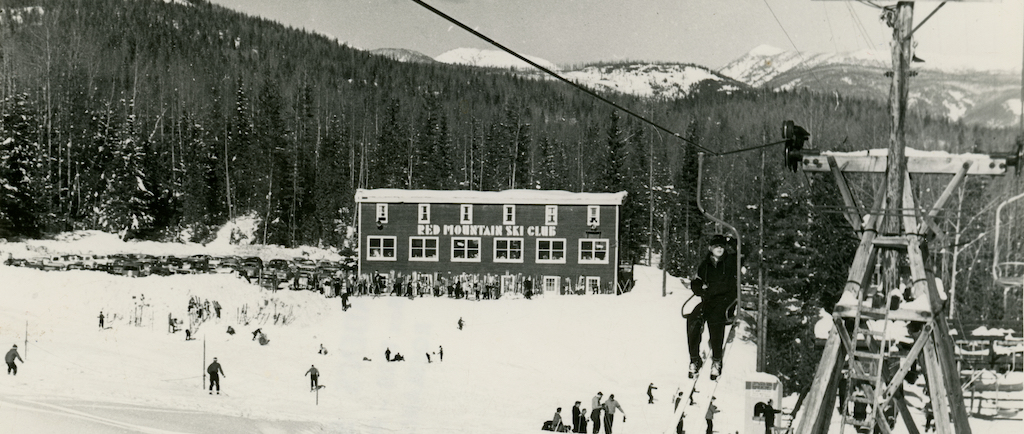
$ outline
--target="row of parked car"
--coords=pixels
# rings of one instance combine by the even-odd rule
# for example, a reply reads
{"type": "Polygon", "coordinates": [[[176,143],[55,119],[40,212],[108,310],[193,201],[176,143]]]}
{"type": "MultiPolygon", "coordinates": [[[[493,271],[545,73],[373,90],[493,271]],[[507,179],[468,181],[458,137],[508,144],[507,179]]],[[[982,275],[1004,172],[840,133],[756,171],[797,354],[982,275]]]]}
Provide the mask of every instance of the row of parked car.
{"type": "Polygon", "coordinates": [[[343,273],[355,271],[355,261],[351,258],[341,261],[317,260],[301,257],[290,259],[273,259],[265,263],[260,257],[216,256],[201,254],[184,257],[137,254],[114,254],[110,255],[94,254],[84,255],[66,254],[24,259],[7,259],[7,265],[28,267],[46,270],[93,270],[134,277],[144,276],[153,274],[160,275],[221,273],[233,273],[250,280],[281,282],[301,282],[303,287],[325,276],[340,277],[343,273]]]}

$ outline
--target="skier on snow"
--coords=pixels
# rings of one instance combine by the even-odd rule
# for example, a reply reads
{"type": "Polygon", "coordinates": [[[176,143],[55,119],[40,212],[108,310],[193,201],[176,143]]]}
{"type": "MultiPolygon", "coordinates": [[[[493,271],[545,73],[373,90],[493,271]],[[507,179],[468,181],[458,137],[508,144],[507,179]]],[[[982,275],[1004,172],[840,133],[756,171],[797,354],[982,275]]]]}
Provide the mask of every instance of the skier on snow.
{"type": "Polygon", "coordinates": [[[220,390],[219,375],[223,375],[225,376],[220,364],[218,362],[215,356],[212,363],[208,366],[207,371],[210,376],[209,394],[213,394],[212,393],[214,386],[216,386],[218,395],[220,394],[220,390]]]}

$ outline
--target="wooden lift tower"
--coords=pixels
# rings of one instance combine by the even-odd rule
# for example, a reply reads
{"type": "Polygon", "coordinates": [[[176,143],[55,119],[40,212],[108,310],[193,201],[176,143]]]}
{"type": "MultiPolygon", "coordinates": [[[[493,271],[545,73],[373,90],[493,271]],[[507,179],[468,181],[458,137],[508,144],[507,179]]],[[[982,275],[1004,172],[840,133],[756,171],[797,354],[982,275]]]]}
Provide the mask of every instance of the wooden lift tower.
{"type": "MultiPolygon", "coordinates": [[[[938,434],[971,434],[954,355],[954,346],[944,312],[946,293],[931,269],[926,252],[929,242],[946,238],[935,218],[967,175],[1003,175],[1011,165],[1020,173],[1021,149],[1010,155],[956,154],[908,151],[905,146],[903,126],[907,106],[909,66],[913,58],[913,1],[903,1],[883,8],[882,18],[893,30],[890,100],[891,125],[888,149],[845,153],[804,150],[787,142],[786,157],[790,169],[833,173],[845,204],[844,216],[861,238],[841,298],[833,312],[834,323],[794,432],[801,434],[828,433],[838,397],[841,428],[851,424],[859,432],[891,433],[887,417],[900,417],[911,434],[921,432],[910,414],[902,392],[903,379],[917,364],[924,370],[938,434]],[[863,217],[844,176],[851,173],[884,174],[884,187],[877,190],[869,212],[863,217]],[[953,175],[944,190],[930,206],[920,203],[912,192],[913,175],[953,175]],[[906,321],[913,345],[901,350],[887,336],[887,326],[894,321],[906,321]],[[889,294],[899,289],[902,281],[911,288],[915,301],[894,306],[889,294]],[[909,276],[900,276],[900,264],[909,264],[909,276]]],[[[787,121],[782,131],[787,140],[796,136],[800,143],[807,137],[806,131],[787,121]]]]}

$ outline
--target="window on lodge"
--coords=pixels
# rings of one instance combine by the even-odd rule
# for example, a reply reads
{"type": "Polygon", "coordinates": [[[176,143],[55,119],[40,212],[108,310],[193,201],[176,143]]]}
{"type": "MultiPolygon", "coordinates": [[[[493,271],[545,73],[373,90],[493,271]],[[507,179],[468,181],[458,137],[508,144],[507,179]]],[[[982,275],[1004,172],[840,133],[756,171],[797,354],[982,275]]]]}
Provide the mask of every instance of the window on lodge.
{"type": "Polygon", "coordinates": [[[560,277],[556,276],[543,276],[543,287],[545,292],[555,292],[559,290],[560,277]]]}
{"type": "Polygon", "coordinates": [[[417,213],[418,217],[418,224],[426,224],[430,223],[430,204],[419,204],[417,213]]]}
{"type": "Polygon", "coordinates": [[[586,276],[586,291],[592,294],[596,294],[600,293],[600,277],[592,276],[586,276]]]}
{"type": "Polygon", "coordinates": [[[384,203],[377,203],[376,206],[376,221],[379,223],[388,223],[388,204],[384,203]]]}
{"type": "Polygon", "coordinates": [[[410,248],[409,261],[438,261],[439,257],[438,252],[438,237],[410,237],[410,248]]]}
{"type": "Polygon", "coordinates": [[[537,263],[556,263],[565,264],[565,239],[551,239],[537,238],[537,263]]]}
{"type": "Polygon", "coordinates": [[[594,205],[590,205],[587,209],[587,226],[596,226],[600,225],[600,206],[594,205]]]}
{"type": "Polygon", "coordinates": [[[463,204],[460,208],[460,224],[473,224],[473,205],[469,204],[463,204]]]}
{"type": "Polygon", "coordinates": [[[397,260],[396,255],[396,237],[392,236],[367,236],[367,260],[384,261],[393,261],[397,260]]]}
{"type": "Polygon", "coordinates": [[[480,238],[452,238],[452,262],[480,262],[480,238]]]}
{"type": "Polygon", "coordinates": [[[494,238],[494,262],[502,262],[523,263],[523,238],[494,238]]]}
{"type": "Polygon", "coordinates": [[[558,205],[545,205],[545,212],[544,225],[557,225],[558,215],[558,205]]]}
{"type": "Polygon", "coordinates": [[[503,210],[503,224],[507,225],[511,225],[515,224],[515,211],[516,213],[515,205],[504,205],[503,210]]]}
{"type": "Polygon", "coordinates": [[[608,249],[609,241],[606,239],[580,239],[579,258],[579,263],[584,264],[605,264],[609,263],[608,256],[608,249]]]}

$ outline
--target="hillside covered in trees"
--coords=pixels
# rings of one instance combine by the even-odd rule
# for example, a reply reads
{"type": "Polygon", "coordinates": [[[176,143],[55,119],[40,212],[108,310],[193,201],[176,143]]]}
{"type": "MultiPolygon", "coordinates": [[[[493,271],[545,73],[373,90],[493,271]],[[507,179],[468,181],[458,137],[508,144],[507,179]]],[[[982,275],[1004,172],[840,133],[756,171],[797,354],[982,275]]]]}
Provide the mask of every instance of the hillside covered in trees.
{"type": "MultiPolygon", "coordinates": [[[[667,245],[664,264],[675,276],[689,274],[703,253],[706,235],[715,231],[696,210],[697,144],[715,153],[777,141],[782,120],[792,119],[812,132],[811,147],[843,151],[887,147],[889,127],[887,108],[876,102],[803,92],[733,91],[696,88],[688,98],[668,100],[609,95],[615,101],[685,137],[686,141],[649,127],[558,81],[517,76],[514,72],[430,63],[404,63],[348,47],[328,38],[244,15],[198,0],[186,5],[155,0],[4,0],[0,12],[0,238],[38,237],[74,229],[99,229],[132,238],[205,241],[213,229],[240,215],[258,215],[263,223],[261,242],[285,245],[353,246],[346,229],[353,224],[355,188],[388,188],[501,190],[514,188],[629,192],[622,214],[621,258],[636,263],[667,245]],[[669,216],[668,240],[661,240],[665,213],[669,216]]],[[[788,173],[777,146],[767,150],[706,157],[703,195],[707,210],[738,225],[745,238],[748,267],[754,274],[762,267],[769,285],[777,288],[772,307],[779,312],[772,339],[814,345],[806,319],[831,306],[844,281],[857,239],[835,208],[841,204],[830,178],[788,173]],[[798,315],[786,313],[785,304],[795,298],[804,302],[798,315]]],[[[963,288],[992,288],[985,261],[992,256],[990,239],[993,206],[1021,187],[1021,178],[971,179],[943,218],[962,245],[931,250],[945,279],[959,274],[963,288]]],[[[1015,141],[1014,131],[981,128],[916,114],[908,122],[908,146],[919,149],[986,152],[1007,151],[1015,141]]],[[[957,292],[959,309],[973,318],[1004,319],[1001,295],[995,289],[957,292]]],[[[776,369],[814,366],[785,353],[795,346],[780,346],[772,358],[776,369]]],[[[860,197],[869,198],[875,186],[870,179],[852,179],[860,197]]],[[[926,201],[941,192],[938,180],[915,192],[926,201]]],[[[1024,239],[1020,222],[1008,236],[1024,239]]]]}

